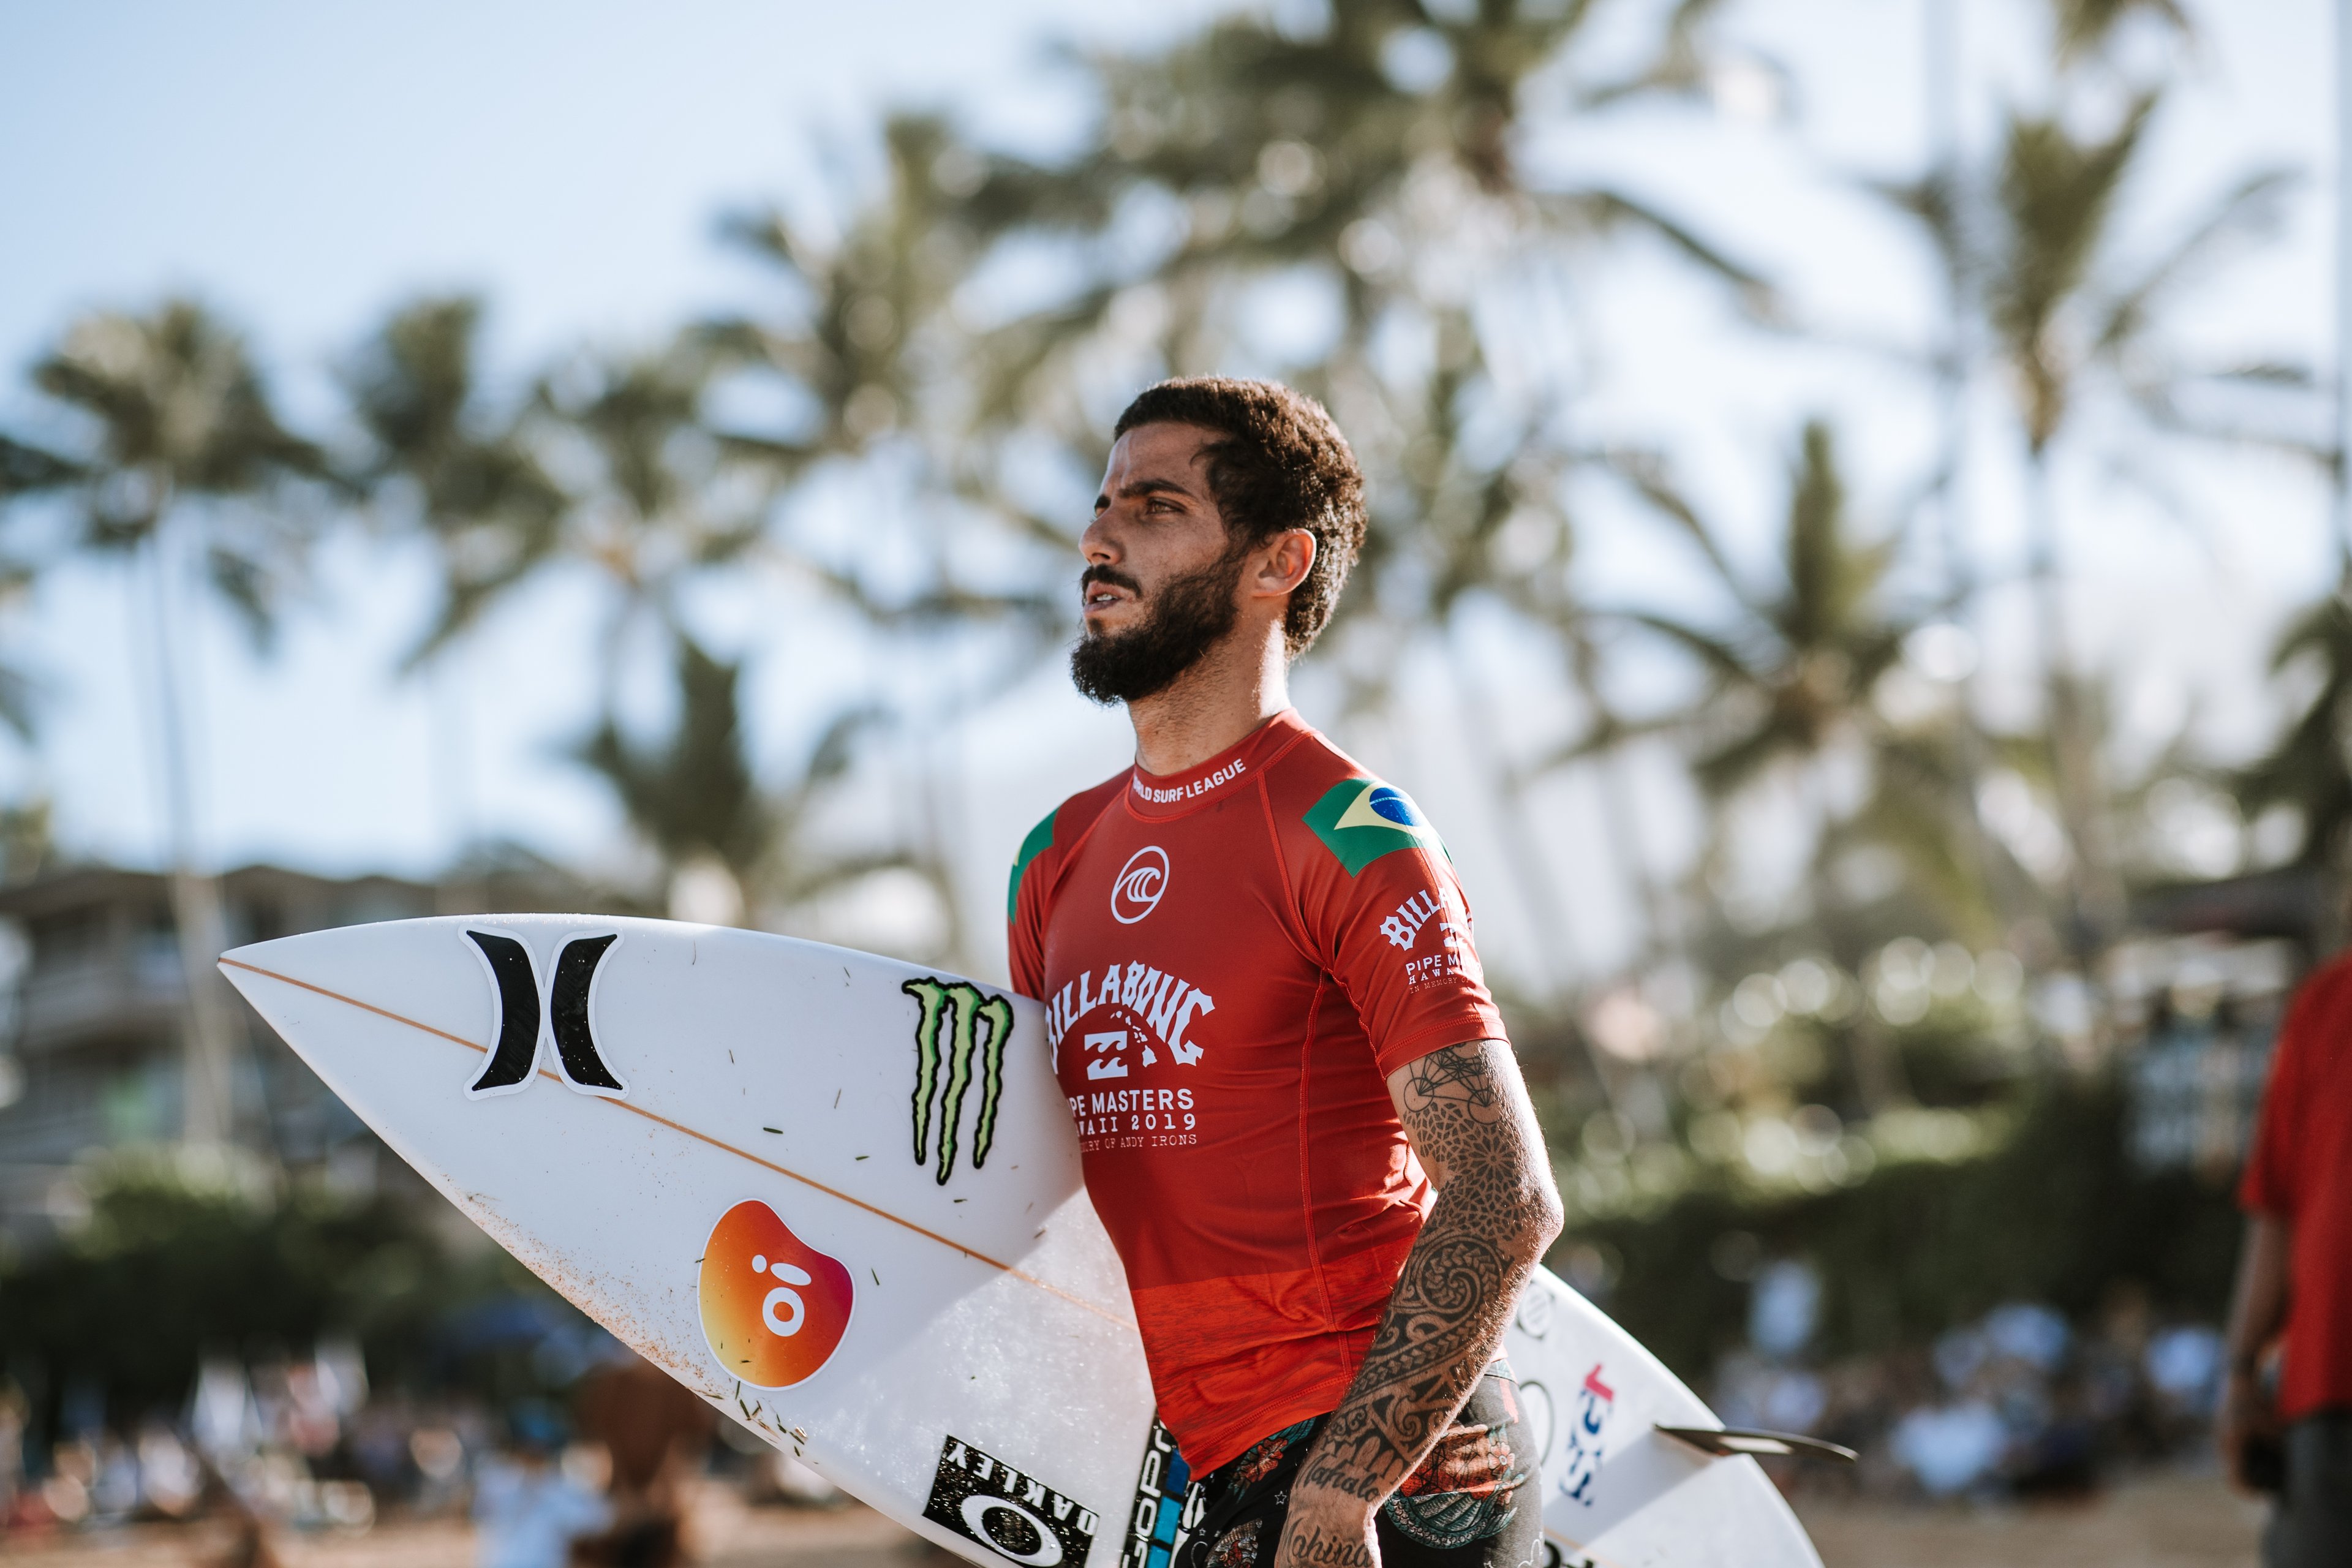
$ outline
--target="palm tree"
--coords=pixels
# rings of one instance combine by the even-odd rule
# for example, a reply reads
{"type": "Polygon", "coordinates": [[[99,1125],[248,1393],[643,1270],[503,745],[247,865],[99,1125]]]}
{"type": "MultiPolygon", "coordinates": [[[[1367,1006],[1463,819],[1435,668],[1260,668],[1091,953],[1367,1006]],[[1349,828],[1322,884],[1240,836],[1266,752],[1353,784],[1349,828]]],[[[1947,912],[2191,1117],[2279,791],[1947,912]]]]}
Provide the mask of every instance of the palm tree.
{"type": "MultiPolygon", "coordinates": [[[[2161,99],[2146,90],[2105,131],[2084,132],[2065,110],[2008,113],[1995,156],[1979,168],[1954,166],[1884,193],[1917,221],[1942,260],[1969,325],[1955,335],[1981,343],[2010,390],[2027,468],[2029,556],[2054,791],[2073,858],[2067,887],[2070,942],[2080,951],[2095,946],[2121,916],[2121,892],[2107,827],[2089,694],[2076,665],[2066,601],[2056,477],[2059,457],[2085,408],[2103,398],[2138,418],[2142,429],[2237,440],[2249,435],[2195,417],[2184,394],[2215,377],[2168,352],[2159,328],[2170,300],[2237,243],[2276,224],[2290,177],[2284,170],[2260,170],[2239,180],[2149,261],[2122,255],[2115,243],[2115,216],[2138,166],[2161,99]]],[[[2076,54],[2100,47],[2122,14],[2137,8],[2165,16],[2168,5],[2139,2],[2062,5],[2061,40],[2076,54]]],[[[1961,593],[1970,586],[1964,566],[1955,583],[1961,593]]]]}
{"type": "Polygon", "coordinates": [[[2131,405],[2171,427],[2174,392],[2187,378],[2154,340],[2155,319],[2167,295],[2223,246],[2275,222],[2285,174],[2267,171],[2244,179],[2155,260],[2110,283],[2099,278],[2113,215],[2157,105],[2154,95],[2143,95],[2107,136],[2077,136],[2056,116],[2012,116],[1997,190],[2005,224],[1985,282],[1992,341],[2016,384],[2030,476],[2031,578],[2034,587],[2060,810],[2080,870],[2071,889],[2079,942],[2112,930],[2120,914],[2120,889],[2101,805],[2101,782],[2083,681],[2074,666],[2063,592],[2053,448],[2080,406],[2084,381],[2105,372],[2131,405]]]}
{"type": "MultiPolygon", "coordinates": [[[[0,724],[22,741],[30,742],[36,734],[38,686],[34,675],[15,662],[0,662],[0,724]]],[[[34,584],[36,573],[31,563],[10,557],[0,557],[0,606],[14,607],[34,584]]],[[[28,478],[36,469],[36,460],[50,472],[69,476],[72,468],[33,448],[20,447],[16,449],[26,457],[26,473],[28,478]]],[[[5,471],[10,454],[0,450],[0,509],[5,509],[11,495],[18,488],[27,491],[44,487],[31,484],[13,488],[5,471]]],[[[0,437],[0,449],[10,445],[5,437],[0,437]]],[[[16,808],[0,808],[1,816],[16,808]]],[[[46,816],[46,805],[33,808],[46,816]]]]}
{"type": "MultiPolygon", "coordinates": [[[[1619,454],[1616,466],[1651,507],[1694,545],[1729,614],[1702,620],[1651,608],[1607,611],[1603,617],[1680,650],[1706,679],[1705,694],[1686,710],[1651,721],[1605,719],[1571,754],[1615,749],[1645,731],[1680,735],[1693,747],[1693,775],[1716,806],[1714,834],[1702,865],[1720,864],[1732,809],[1770,784],[1794,797],[1812,840],[1806,859],[1811,909],[1790,922],[1809,925],[1849,969],[1885,937],[1883,910],[1843,908],[1834,873],[1844,858],[1864,847],[1895,855],[1928,917],[1980,942],[1999,931],[1993,878],[2011,866],[1994,867],[1974,827],[1956,711],[1924,719],[1891,714],[1881,695],[1927,610],[1896,603],[1889,583],[1902,535],[1862,539],[1853,527],[1831,428],[1817,419],[1802,429],[1773,574],[1763,581],[1736,563],[1659,460],[1643,454],[1619,454]],[[1845,805],[1833,798],[1831,773],[1859,769],[1859,795],[1845,805]]],[[[1881,1039],[1865,1028],[1851,1035],[1852,1077],[1866,1106],[1879,1110],[1898,1092],[1899,1075],[1881,1039]]]]}
{"type": "Polygon", "coordinates": [[[2233,782],[2241,806],[2250,819],[2277,805],[2293,808],[2301,819],[2301,837],[2293,863],[2339,875],[2352,851],[2352,768],[2347,768],[2347,740],[2352,740],[2352,606],[2340,593],[2326,598],[2291,622],[2274,649],[2273,670],[2284,673],[2295,667],[2315,667],[2320,678],[2316,690],[2267,752],[2239,772],[2233,782]]]}
{"type": "Polygon", "coordinates": [[[520,407],[501,415],[483,397],[477,362],[478,305],[459,299],[422,301],[396,314],[346,369],[345,388],[368,447],[357,474],[379,506],[425,532],[438,555],[443,594],[433,622],[411,656],[411,664],[432,657],[522,585],[551,573],[587,569],[607,601],[595,661],[601,710],[609,715],[630,638],[651,629],[666,639],[681,626],[679,595],[697,576],[751,557],[761,547],[772,492],[764,462],[751,460],[709,427],[702,408],[719,360],[698,333],[687,332],[650,353],[627,357],[583,354],[540,378],[520,407]]]}
{"type": "Polygon", "coordinates": [[[397,313],[358,356],[344,378],[370,452],[361,472],[387,517],[426,533],[443,564],[443,604],[411,661],[442,657],[505,596],[549,574],[586,572],[599,585],[607,607],[595,657],[599,719],[572,754],[612,788],[628,820],[659,858],[673,906],[703,872],[717,870],[729,889],[730,919],[756,909],[766,896],[795,900],[898,858],[836,860],[789,853],[795,828],[819,791],[838,782],[867,719],[862,710],[831,728],[796,784],[773,797],[761,790],[749,758],[737,695],[741,667],[712,658],[690,630],[685,601],[692,584],[755,562],[785,563],[828,589],[841,584],[777,540],[777,498],[811,459],[788,439],[718,428],[705,412],[713,382],[746,363],[745,338],[732,328],[695,328],[649,354],[582,358],[541,376],[522,406],[502,413],[484,393],[478,366],[478,307],[469,300],[423,300],[397,313]],[[632,741],[617,715],[621,672],[649,637],[670,656],[678,704],[675,730],[649,746],[632,741]]]}
{"type": "Polygon", "coordinates": [[[447,656],[464,635],[509,595],[548,574],[586,572],[605,602],[593,658],[599,721],[574,756],[603,777],[675,874],[687,860],[712,855],[740,881],[766,853],[767,834],[735,725],[734,668],[715,665],[687,633],[681,597],[690,582],[753,555],[762,542],[772,490],[762,467],[721,446],[702,416],[717,359],[692,332],[645,355],[580,358],[540,378],[523,405],[502,415],[487,406],[477,363],[478,307],[468,300],[424,300],[394,317],[348,377],[355,410],[376,451],[373,479],[406,496],[406,521],[425,531],[442,564],[443,603],[410,662],[447,656]],[[656,769],[625,742],[615,713],[623,669],[646,638],[678,653],[683,715],[676,755],[656,769]]]}
{"type": "Polygon", "coordinates": [[[574,756],[611,785],[634,827],[660,858],[671,883],[673,914],[683,913],[685,879],[710,870],[721,875],[730,889],[733,919],[755,908],[764,895],[786,903],[802,901],[873,871],[910,865],[908,857],[894,853],[846,855],[819,853],[804,840],[803,828],[828,789],[842,782],[854,762],[859,734],[881,717],[876,709],[856,706],[841,711],[824,727],[790,786],[772,795],[761,790],[748,753],[739,700],[742,665],[716,658],[688,633],[673,635],[677,713],[668,734],[648,744],[632,740],[609,715],[575,748],[574,756]]]}
{"type": "Polygon", "coordinates": [[[2052,0],[2051,7],[2056,36],[2057,55],[2062,65],[2072,65],[2102,50],[2122,25],[2135,16],[2147,15],[2185,39],[2193,39],[2195,28],[2177,0],[2052,0]]]}
{"type": "Polygon", "coordinates": [[[662,858],[672,881],[691,868],[716,865],[732,884],[735,918],[751,906],[750,888],[773,842],[775,822],[766,802],[761,799],[745,749],[737,694],[740,666],[713,659],[689,635],[675,637],[678,712],[672,736],[656,749],[633,745],[609,713],[573,753],[612,786],[629,820],[662,858]]]}
{"type": "Polygon", "coordinates": [[[887,488],[913,502],[878,508],[849,555],[793,540],[788,549],[794,565],[880,626],[1011,627],[1011,668],[1025,663],[1064,626],[1066,595],[1040,580],[1059,571],[1066,533],[1014,498],[992,468],[989,447],[968,439],[974,426],[1002,418],[1003,388],[972,355],[973,332],[955,308],[957,290],[970,279],[997,197],[977,191],[979,158],[933,116],[898,115],[884,126],[887,179],[878,198],[846,197],[837,238],[774,209],[735,215],[725,228],[731,241],[766,266],[782,287],[769,310],[715,319],[698,331],[730,374],[761,378],[796,416],[766,430],[737,426],[719,437],[739,458],[764,464],[781,489],[824,471],[887,488]],[[982,580],[962,571],[958,540],[983,531],[1017,553],[1022,569],[982,580]],[[875,548],[886,534],[909,533],[904,552],[875,548]],[[883,574],[873,564],[887,554],[906,557],[899,570],[883,574]]]}
{"type": "Polygon", "coordinates": [[[606,628],[600,640],[602,706],[609,713],[628,639],[637,631],[681,626],[680,595],[692,579],[753,556],[766,535],[772,492],[765,471],[715,436],[702,416],[716,363],[688,334],[652,353],[619,359],[589,357],[542,378],[535,396],[530,439],[550,468],[577,475],[555,527],[540,539],[522,536],[516,554],[483,569],[457,562],[452,578],[452,605],[469,593],[498,592],[559,560],[593,568],[607,589],[606,628]]]}
{"type": "MultiPolygon", "coordinates": [[[[522,440],[519,409],[498,406],[487,392],[480,365],[481,303],[469,296],[422,298],[398,309],[341,368],[340,378],[362,441],[351,476],[380,526],[429,541],[445,569],[445,596],[438,614],[401,663],[404,673],[429,671],[450,678],[435,681],[436,744],[458,837],[457,866],[474,865],[476,847],[463,736],[469,684],[461,675],[465,635],[496,595],[496,578],[478,572],[449,572],[453,560],[480,563],[486,550],[512,562],[547,548],[561,522],[566,499],[522,440]]],[[[453,902],[475,904],[485,889],[452,887],[453,902]]]]}
{"type": "MultiPolygon", "coordinates": [[[[1962,858],[1953,847],[1957,803],[1946,782],[1931,787],[1902,749],[1907,737],[1879,710],[1878,683],[1902,662],[1905,640],[1919,623],[1919,612],[1890,604],[1888,578],[1901,538],[1858,539],[1850,520],[1832,430],[1818,419],[1803,427],[1774,574],[1762,584],[1738,565],[1656,458],[1621,455],[1621,468],[1649,505],[1694,545],[1730,612],[1727,619],[1705,621],[1651,608],[1612,611],[1610,618],[1665,641],[1694,661],[1707,681],[1705,696],[1687,711],[1654,721],[1623,722],[1584,747],[1612,745],[1645,730],[1680,732],[1695,745],[1694,774],[1702,790],[1717,801],[1731,802],[1774,776],[1795,779],[1807,800],[1817,837],[1838,826],[1819,773],[1824,760],[1859,752],[1872,763],[1874,794],[1916,792],[1908,807],[1942,828],[1923,847],[1923,864],[1962,858]]],[[[1825,855],[1815,855],[1817,905],[1825,905],[1825,855]]]]}
{"type": "Polygon", "coordinates": [[[446,595],[439,614],[406,662],[412,668],[432,658],[470,626],[508,580],[499,574],[541,559],[554,544],[567,500],[524,441],[519,413],[489,405],[479,364],[480,302],[468,296],[420,299],[396,310],[344,368],[341,382],[365,444],[354,478],[379,512],[391,512],[395,525],[417,529],[434,542],[444,563],[446,595]]]}
{"type": "MultiPolygon", "coordinates": [[[[50,805],[45,798],[37,798],[0,807],[0,882],[12,882],[30,876],[50,858],[50,805]]],[[[58,488],[79,479],[79,466],[55,454],[0,437],[0,512],[14,495],[58,488]]],[[[26,742],[35,739],[38,692],[34,677],[15,662],[0,663],[0,724],[26,742]]],[[[12,604],[32,586],[36,574],[30,563],[0,556],[0,605],[12,604]]]]}
{"type": "Polygon", "coordinates": [[[1734,563],[1656,458],[1628,455],[1620,461],[1644,500],[1696,546],[1715,584],[1735,605],[1731,626],[1710,626],[1658,610],[1622,611],[1624,619],[1676,645],[1708,673],[1713,695],[1697,722],[1703,737],[1695,776],[1712,795],[1736,794],[1783,760],[1809,760],[1866,724],[1870,694],[1877,680],[1898,662],[1911,622],[1885,607],[1885,581],[1898,540],[1863,542],[1853,538],[1832,430],[1817,418],[1803,428],[1783,524],[1778,580],[1759,588],[1734,563]]]}
{"type": "MultiPolygon", "coordinates": [[[[1929,165],[1916,181],[1878,189],[1927,229],[1941,264],[1948,321],[1941,342],[1927,358],[1936,383],[1940,446],[1929,493],[1939,521],[1946,603],[1950,614],[1966,615],[1979,587],[1968,543],[1969,520],[1964,481],[1969,446],[1969,394],[1984,330],[1977,316],[1980,194],[1972,188],[1960,151],[1960,100],[1965,82],[1965,52],[1960,0],[1926,0],[1924,103],[1927,110],[1929,165]]],[[[2152,16],[2187,40],[2194,37],[2188,19],[2172,0],[2051,0],[2054,51],[2063,74],[2102,56],[2121,26],[2135,15],[2152,16]]],[[[1967,835],[1981,847],[1987,837],[1974,805],[1989,747],[1964,698],[1956,722],[1934,753],[1937,768],[1948,767],[1950,786],[1968,805],[1967,835]]],[[[1941,841],[1931,824],[1925,837],[1898,826],[1906,815],[1898,809],[1870,814],[1920,843],[1941,841]]],[[[1922,765],[1932,760],[1925,753],[1911,760],[1922,765]]]]}
{"type": "Polygon", "coordinates": [[[233,1132],[234,1014],[213,962],[226,942],[216,883],[200,867],[185,731],[186,665],[181,655],[181,574],[194,554],[215,593],[266,647],[279,601],[302,568],[315,527],[312,510],[287,503],[297,484],[326,477],[320,451],[283,426],[241,338],[198,303],[172,299],[146,315],[100,310],[79,319],[33,370],[34,383],[88,431],[80,451],[65,456],[12,444],[8,466],[15,492],[70,494],[76,504],[67,550],[132,562],[125,591],[136,594],[142,575],[149,603],[130,618],[145,632],[158,696],[156,756],[169,808],[172,900],[189,1003],[184,1047],[184,1135],[190,1143],[217,1143],[233,1132]]]}

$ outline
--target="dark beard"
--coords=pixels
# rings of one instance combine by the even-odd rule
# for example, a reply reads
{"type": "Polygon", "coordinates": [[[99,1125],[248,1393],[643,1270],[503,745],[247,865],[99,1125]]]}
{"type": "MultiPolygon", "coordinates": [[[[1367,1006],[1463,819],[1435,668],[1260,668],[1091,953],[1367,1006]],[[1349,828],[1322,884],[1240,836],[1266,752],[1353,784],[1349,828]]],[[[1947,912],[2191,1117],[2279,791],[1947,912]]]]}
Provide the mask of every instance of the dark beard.
{"type": "MultiPolygon", "coordinates": [[[[1105,634],[1083,633],[1070,654],[1071,677],[1079,692],[1101,704],[1131,702],[1155,695],[1170,687],[1232,631],[1238,618],[1237,585],[1248,551],[1236,546],[1197,571],[1172,577],[1142,603],[1148,614],[1140,623],[1122,632],[1105,634]]],[[[1107,579],[1133,589],[1132,580],[1110,571],[1092,570],[1081,582],[1107,579]]]]}

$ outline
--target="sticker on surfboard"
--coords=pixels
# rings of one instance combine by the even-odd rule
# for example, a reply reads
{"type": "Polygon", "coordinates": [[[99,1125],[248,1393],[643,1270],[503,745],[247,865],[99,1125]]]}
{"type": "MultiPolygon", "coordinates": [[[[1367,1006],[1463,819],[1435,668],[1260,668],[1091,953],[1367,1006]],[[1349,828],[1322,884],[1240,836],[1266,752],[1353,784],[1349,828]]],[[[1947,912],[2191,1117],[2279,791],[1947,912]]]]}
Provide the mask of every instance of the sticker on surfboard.
{"type": "Polygon", "coordinates": [[[1567,1460],[1555,1485],[1560,1494],[1589,1508],[1594,1503],[1605,1447],[1606,1428],[1615,1405],[1616,1393],[1602,1378],[1602,1363],[1595,1363],[1574,1395],[1566,1437],[1568,1447],[1567,1460]]]}
{"type": "Polygon", "coordinates": [[[928,1146],[936,1122],[937,1184],[947,1185],[954,1168],[966,1092],[976,1085],[979,1093],[969,1157],[971,1169],[982,1168],[992,1146],[1003,1092],[1005,1046],[1013,1027],[1013,1010],[1004,997],[989,994],[969,982],[927,977],[905,981],[899,989],[918,1001],[919,1011],[914,1032],[916,1075],[912,1104],[913,1158],[919,1169],[929,1161],[928,1146]]]}
{"type": "Polygon", "coordinates": [[[709,1347],[729,1375],[751,1386],[771,1389],[793,1386],[815,1374],[833,1356],[847,1329],[855,1303],[854,1279],[844,1264],[802,1241],[767,1203],[753,1199],[736,1204],[723,1215],[709,1235],[700,1264],[698,1296],[702,1326],[709,1347]]]}
{"type": "Polygon", "coordinates": [[[1155,1415],[1148,1436],[1134,1503],[1119,1560],[1120,1568],[1164,1568],[1180,1554],[1205,1510],[1205,1489],[1191,1487],[1191,1473],[1171,1433],[1155,1415]]]}
{"type": "Polygon", "coordinates": [[[466,926],[462,938],[480,963],[490,986],[496,1012],[495,1040],[488,1060],[465,1091],[469,1100],[518,1093],[529,1088],[541,1061],[550,1058],[564,1082],[576,1092],[599,1098],[625,1099],[628,1085],[613,1068],[598,1043],[593,1021],[606,954],[623,940],[618,931],[577,932],[561,943],[549,978],[542,984],[530,945],[521,933],[490,925],[466,926]]]}
{"type": "Polygon", "coordinates": [[[1041,1568],[1085,1564],[1100,1522],[1097,1515],[1066,1495],[982,1450],[950,1435],[945,1439],[923,1517],[1013,1563],[1041,1568]]]}

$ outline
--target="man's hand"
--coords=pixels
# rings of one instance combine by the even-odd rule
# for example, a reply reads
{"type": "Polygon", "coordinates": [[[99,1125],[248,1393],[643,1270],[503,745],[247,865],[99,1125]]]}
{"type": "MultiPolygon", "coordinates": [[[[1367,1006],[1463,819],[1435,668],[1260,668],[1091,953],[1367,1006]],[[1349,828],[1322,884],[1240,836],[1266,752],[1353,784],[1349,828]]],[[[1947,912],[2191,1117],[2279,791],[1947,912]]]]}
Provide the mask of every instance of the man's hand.
{"type": "Polygon", "coordinates": [[[1372,1521],[1377,1510],[1433,1447],[1497,1352],[1521,1289],[1560,1226],[1560,1206],[1532,1110],[1510,1048],[1502,1041],[1477,1041],[1432,1052],[1391,1075],[1389,1086],[1405,1131],[1439,1194],[1407,1258],[1364,1365],[1299,1469],[1276,1567],[1324,1563],[1378,1563],[1372,1521]]]}
{"type": "Polygon", "coordinates": [[[2219,1401],[2216,1422],[2216,1443],[2226,1477],[2242,1491],[2251,1493],[2258,1490],[2247,1472],[2248,1447],[2254,1437],[2271,1433],[2274,1426],[2271,1411],[2252,1373],[2233,1369],[2226,1377],[2219,1401]]]}
{"type": "Polygon", "coordinates": [[[1286,1527],[1276,1558],[1276,1568],[1326,1568],[1326,1564],[1346,1568],[1377,1568],[1380,1562],[1375,1532],[1376,1507],[1353,1495],[1328,1489],[1293,1486],[1286,1527]]]}
{"type": "Polygon", "coordinates": [[[2284,1320],[2289,1294],[2292,1235],[2291,1225],[2284,1216],[2257,1213],[2251,1215],[2242,1250],[2224,1344],[2229,1369],[2216,1415],[2216,1443],[2225,1473],[2241,1489],[2254,1490],[2245,1470],[2249,1439],[2275,1430],[2274,1419],[2257,1381],[2256,1369],[2263,1348],[2284,1320]]]}

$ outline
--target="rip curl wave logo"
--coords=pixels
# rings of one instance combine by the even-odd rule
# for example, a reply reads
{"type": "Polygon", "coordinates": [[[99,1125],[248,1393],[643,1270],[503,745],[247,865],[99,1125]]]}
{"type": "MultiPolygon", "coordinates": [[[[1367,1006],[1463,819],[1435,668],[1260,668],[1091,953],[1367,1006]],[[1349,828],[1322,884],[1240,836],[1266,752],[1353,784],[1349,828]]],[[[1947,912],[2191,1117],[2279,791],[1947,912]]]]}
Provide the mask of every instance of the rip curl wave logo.
{"type": "Polygon", "coordinates": [[[955,1163],[963,1101],[976,1074],[982,1090],[972,1140],[971,1165],[982,1168],[992,1145],[1002,1095],[1004,1050],[1014,1020],[1011,1005],[1002,996],[990,996],[970,983],[929,977],[904,982],[900,990],[918,1000],[921,1009],[915,1027],[916,1079],[912,1104],[914,1159],[919,1167],[926,1163],[936,1103],[938,1142],[937,1184],[947,1184],[955,1163]]]}
{"type": "Polygon", "coordinates": [[[1170,862],[1165,851],[1157,846],[1147,846],[1131,856],[1114,881],[1111,892],[1111,911],[1119,924],[1136,924],[1152,912],[1163,896],[1170,879],[1170,862]]]}
{"type": "Polygon", "coordinates": [[[497,1008],[496,1040],[488,1061],[466,1091],[468,1100],[518,1093],[529,1087],[540,1060],[551,1057],[562,1080],[576,1092],[602,1098],[625,1098],[628,1087],[604,1058],[592,1024],[605,956],[623,941],[618,932],[576,933],[561,943],[551,975],[542,989],[530,945],[520,934],[493,927],[467,928],[462,933],[489,979],[497,1008]]]}
{"type": "Polygon", "coordinates": [[[727,1373],[755,1388],[783,1388],[806,1381],[829,1361],[845,1334],[855,1306],[854,1278],[840,1261],[802,1241],[768,1204],[755,1199],[736,1204],[720,1217],[706,1243],[698,1283],[700,1315],[707,1343],[727,1373]]]}

